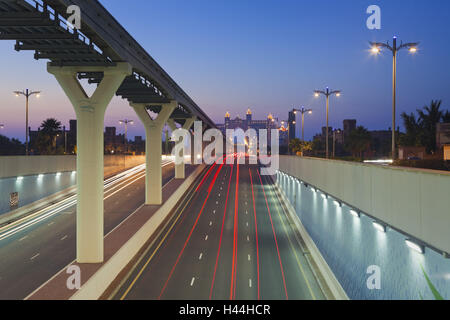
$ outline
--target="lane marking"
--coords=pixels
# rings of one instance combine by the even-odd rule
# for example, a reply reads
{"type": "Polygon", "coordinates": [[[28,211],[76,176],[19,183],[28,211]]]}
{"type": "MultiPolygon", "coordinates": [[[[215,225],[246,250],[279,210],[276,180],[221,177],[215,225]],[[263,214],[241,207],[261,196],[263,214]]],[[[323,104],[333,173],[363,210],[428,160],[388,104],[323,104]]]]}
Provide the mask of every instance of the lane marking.
{"type": "Polygon", "coordinates": [[[288,294],[286,284],[285,276],[280,253],[277,239],[271,214],[265,190],[260,173],[257,171],[261,185],[264,196],[264,197],[269,215],[270,220],[274,239],[276,246],[279,263],[280,266],[283,283],[284,288],[286,297],[286,300],[288,300],[288,294]]]}
{"type": "Polygon", "coordinates": [[[232,271],[231,279],[230,294],[230,300],[233,300],[235,296],[235,291],[236,287],[235,285],[237,276],[237,252],[238,230],[238,210],[239,200],[238,202],[239,196],[239,168],[240,170],[239,161],[239,157],[238,157],[236,178],[235,204],[234,221],[233,247],[232,271]]]}
{"type": "MultiPolygon", "coordinates": [[[[120,300],[124,300],[142,274],[149,264],[162,245],[165,241],[167,237],[171,232],[174,227],[184,212],[187,206],[189,205],[189,209],[192,204],[191,200],[192,201],[194,197],[196,198],[200,194],[196,192],[193,192],[188,199],[176,218],[173,222],[169,229],[164,235],[151,255],[135,277],[127,289],[121,297],[120,300]]],[[[209,169],[205,175],[205,176],[209,175],[211,169],[209,169]]],[[[176,233],[179,227],[177,227],[172,235],[176,233]]],[[[172,178],[163,188],[167,186],[169,182],[173,180],[172,178]]],[[[182,220],[180,226],[184,220],[185,215],[182,220]]],[[[138,209],[136,211],[143,207],[143,205],[138,209]]],[[[203,178],[202,181],[203,182],[205,178],[203,178]]],[[[120,225],[116,227],[117,229],[120,225]]],[[[130,215],[126,220],[131,216],[130,215]]]]}
{"type": "Polygon", "coordinates": [[[203,255],[203,253],[200,253],[199,258],[199,260],[201,260],[203,255]]]}
{"type": "Polygon", "coordinates": [[[25,236],[20,239],[19,238],[19,242],[20,242],[26,239],[27,237],[28,239],[28,235],[25,236]]]}
{"type": "Polygon", "coordinates": [[[249,282],[249,287],[252,288],[252,280],[250,277],[249,282]]]}
{"type": "Polygon", "coordinates": [[[209,226],[212,226],[214,224],[212,223],[214,222],[210,221],[209,226]]]}
{"type": "Polygon", "coordinates": [[[208,235],[206,235],[205,240],[206,242],[208,239],[208,235]]]}
{"type": "Polygon", "coordinates": [[[51,226],[55,223],[53,222],[51,222],[47,225],[50,226],[51,226]]]}
{"type": "Polygon", "coordinates": [[[212,297],[215,281],[216,273],[219,261],[221,250],[221,246],[222,242],[225,223],[227,210],[230,191],[232,178],[233,174],[233,166],[231,166],[231,173],[229,177],[229,181],[227,189],[227,194],[225,200],[224,211],[222,221],[221,232],[219,242],[214,270],[213,277],[211,284],[209,299],[211,301],[212,297]]]}
{"type": "MultiPolygon", "coordinates": [[[[257,222],[256,209],[255,203],[254,190],[252,176],[250,168],[249,167],[249,172],[251,184],[252,198],[253,207],[254,215],[255,231],[256,245],[257,265],[257,282],[258,296],[258,300],[260,300],[260,271],[259,252],[258,231],[258,226],[257,222]]],[[[247,236],[247,240],[249,241],[249,236],[247,236]]]]}
{"type": "Polygon", "coordinates": [[[34,260],[36,258],[41,254],[39,253],[37,253],[37,254],[30,258],[30,260],[34,260]]]}
{"type": "Polygon", "coordinates": [[[251,256],[252,255],[248,254],[248,261],[251,261],[251,256]]]}
{"type": "Polygon", "coordinates": [[[207,194],[200,211],[198,215],[182,248],[178,256],[162,289],[159,296],[158,295],[158,300],[160,300],[170,280],[172,275],[175,270],[177,265],[180,260],[182,255],[183,255],[184,251],[188,244],[192,235],[194,232],[201,217],[207,202],[215,185],[218,176],[223,168],[223,164],[221,165],[220,165],[216,172],[212,181],[208,189],[207,194]]]}
{"type": "Polygon", "coordinates": [[[68,235],[66,235],[59,240],[63,241],[68,238],[68,235]]]}
{"type": "MultiPolygon", "coordinates": [[[[73,260],[73,261],[66,265],[62,270],[55,274],[49,279],[32,292],[26,297],[25,296],[24,300],[28,300],[31,297],[37,292],[62,273],[70,266],[75,263],[76,263],[76,260],[73,260]]],[[[140,206],[134,211],[130,214],[121,222],[104,236],[105,239],[107,237],[119,228],[144,206],[144,204],[140,206]]],[[[172,178],[161,188],[164,190],[174,178],[172,178]]],[[[129,290],[130,290],[132,286],[131,284],[127,291],[121,298],[121,300],[123,300],[129,290]]],[[[167,164],[163,163],[163,167],[170,165],[171,162],[167,162],[167,164]]],[[[105,182],[109,181],[113,178],[111,178],[105,181],[105,182]]],[[[193,193],[190,198],[191,200],[194,195],[193,193]]],[[[183,209],[187,206],[187,203],[183,209]]],[[[155,250],[154,255],[156,252],[155,250]]],[[[148,260],[147,265],[149,261],[148,260]]],[[[140,167],[143,165],[139,166],[140,167]]]]}
{"type": "MultiPolygon", "coordinates": [[[[281,200],[277,192],[275,191],[277,198],[280,202],[275,207],[282,223],[286,236],[288,239],[290,244],[290,248],[291,248],[294,254],[296,261],[305,280],[308,288],[313,300],[317,300],[317,299],[314,294],[311,286],[309,281],[306,276],[306,274],[304,270],[303,265],[300,260],[298,256],[294,246],[288,232],[286,225],[280,212],[279,206],[281,202],[281,200]]],[[[284,213],[284,208],[283,211],[284,213]]]]}
{"type": "Polygon", "coordinates": [[[193,286],[195,281],[195,277],[193,277],[190,284],[191,288],[193,286]]]}

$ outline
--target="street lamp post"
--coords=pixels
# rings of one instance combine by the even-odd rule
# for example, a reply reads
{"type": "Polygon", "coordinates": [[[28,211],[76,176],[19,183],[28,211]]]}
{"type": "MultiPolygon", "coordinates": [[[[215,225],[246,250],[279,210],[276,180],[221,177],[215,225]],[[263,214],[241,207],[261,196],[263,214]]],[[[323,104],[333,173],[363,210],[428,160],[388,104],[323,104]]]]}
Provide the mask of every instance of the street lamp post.
{"type": "MultiPolygon", "coordinates": [[[[291,124],[296,125],[296,121],[295,120],[290,122],[289,119],[287,124],[288,132],[288,151],[291,151],[289,150],[290,140],[290,126],[291,124]]],[[[295,133],[294,136],[295,138],[295,133]]]]}
{"type": "Polygon", "coordinates": [[[63,126],[64,136],[64,154],[67,154],[67,133],[66,128],[67,127],[63,126]]]}
{"type": "Polygon", "coordinates": [[[328,160],[329,156],[329,106],[329,97],[333,95],[340,97],[342,91],[338,90],[331,90],[327,87],[324,91],[318,90],[314,90],[315,97],[319,97],[322,93],[326,98],[326,157],[328,160]]]}
{"type": "Polygon", "coordinates": [[[397,45],[397,38],[395,35],[393,38],[393,44],[394,45],[390,46],[388,41],[387,43],[371,42],[370,43],[372,47],[371,52],[374,54],[381,54],[381,48],[385,48],[391,51],[393,55],[393,81],[392,112],[392,157],[395,161],[396,157],[396,144],[395,140],[396,136],[396,92],[397,60],[397,52],[403,49],[408,49],[410,53],[416,53],[419,43],[408,43],[397,45]]]}
{"type": "Polygon", "coordinates": [[[295,115],[299,112],[301,113],[302,117],[302,140],[304,143],[304,130],[305,114],[312,114],[312,109],[306,109],[303,105],[301,109],[295,109],[293,110],[295,115]]]}
{"type": "MultiPolygon", "coordinates": [[[[290,124],[296,125],[296,121],[295,120],[291,121],[288,120],[286,125],[287,129],[286,128],[287,132],[288,142],[288,153],[290,154],[290,124]]],[[[281,123],[284,129],[284,125],[285,123],[283,120],[281,123]]]]}
{"type": "Polygon", "coordinates": [[[132,120],[125,119],[123,120],[119,120],[119,124],[124,124],[125,126],[125,136],[124,134],[125,142],[125,152],[128,153],[128,149],[127,132],[128,124],[132,125],[135,122],[132,120]]]}
{"type": "Polygon", "coordinates": [[[339,130],[333,130],[333,158],[335,158],[336,150],[336,133],[339,133],[340,135],[341,131],[339,130]]]}
{"type": "Polygon", "coordinates": [[[26,154],[28,157],[29,153],[29,123],[28,125],[29,119],[28,115],[29,105],[29,97],[33,95],[35,95],[39,98],[41,91],[29,91],[29,89],[24,90],[26,91],[14,91],[15,95],[18,97],[21,95],[25,96],[26,100],[26,154]]]}

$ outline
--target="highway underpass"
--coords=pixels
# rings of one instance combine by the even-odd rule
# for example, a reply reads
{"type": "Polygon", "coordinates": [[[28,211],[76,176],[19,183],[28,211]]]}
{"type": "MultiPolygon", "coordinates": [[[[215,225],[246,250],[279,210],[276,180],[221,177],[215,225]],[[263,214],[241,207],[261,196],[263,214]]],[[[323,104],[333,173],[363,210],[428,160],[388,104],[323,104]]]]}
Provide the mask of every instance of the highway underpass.
{"type": "Polygon", "coordinates": [[[259,167],[255,165],[217,165],[210,167],[204,178],[188,192],[180,206],[164,229],[148,248],[111,296],[114,299],[238,299],[301,299],[308,300],[325,299],[322,284],[317,279],[314,271],[310,266],[305,249],[301,244],[298,232],[290,221],[283,206],[274,191],[272,177],[260,176],[259,167]]]}
{"type": "MultiPolygon", "coordinates": [[[[72,198],[61,202],[16,223],[0,228],[0,256],[8,259],[0,259],[0,299],[23,299],[75,259],[76,253],[76,199],[72,198]]],[[[137,169],[129,170],[127,175],[120,174],[105,181],[104,205],[105,209],[104,233],[107,234],[117,226],[144,203],[145,193],[145,167],[140,165],[137,169]]],[[[174,178],[174,164],[170,161],[163,161],[163,184],[166,184],[174,178]]],[[[187,167],[189,173],[194,167],[187,167]]]]}

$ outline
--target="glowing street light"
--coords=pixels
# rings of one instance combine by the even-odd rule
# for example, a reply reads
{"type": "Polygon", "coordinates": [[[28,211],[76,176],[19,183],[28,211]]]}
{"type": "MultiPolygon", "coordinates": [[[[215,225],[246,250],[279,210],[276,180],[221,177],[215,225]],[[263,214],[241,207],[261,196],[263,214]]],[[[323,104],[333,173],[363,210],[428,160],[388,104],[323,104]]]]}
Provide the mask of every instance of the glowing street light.
{"type": "Polygon", "coordinates": [[[28,157],[29,153],[29,123],[28,125],[29,119],[28,115],[29,105],[29,97],[35,94],[38,99],[40,96],[41,91],[29,91],[29,89],[24,90],[26,91],[13,91],[17,98],[21,95],[25,96],[26,100],[26,154],[28,157]]]}
{"type": "Polygon", "coordinates": [[[302,141],[304,141],[304,130],[305,114],[312,114],[312,109],[307,109],[303,106],[302,105],[301,109],[294,109],[294,114],[297,115],[297,113],[301,113],[302,117],[302,141]]]}
{"type": "Polygon", "coordinates": [[[326,157],[328,160],[329,156],[329,106],[329,97],[333,95],[340,97],[342,92],[343,91],[337,90],[331,90],[327,87],[324,91],[319,90],[315,90],[314,93],[315,97],[319,97],[322,93],[326,98],[326,157]]]}
{"type": "Polygon", "coordinates": [[[393,44],[394,45],[390,46],[389,42],[385,43],[373,42],[369,42],[371,46],[371,50],[372,54],[377,55],[381,53],[382,49],[387,49],[391,51],[393,55],[393,79],[392,116],[392,157],[395,161],[396,157],[396,146],[395,142],[396,132],[395,133],[396,127],[396,81],[397,65],[396,67],[397,59],[397,52],[403,49],[407,49],[412,54],[417,53],[419,43],[408,43],[397,45],[397,38],[395,35],[393,38],[393,44]]]}
{"type": "Polygon", "coordinates": [[[123,120],[119,120],[119,124],[124,124],[125,126],[125,136],[124,134],[125,142],[125,152],[128,153],[128,145],[127,136],[128,124],[133,125],[134,123],[134,121],[132,120],[125,119],[123,120]]]}

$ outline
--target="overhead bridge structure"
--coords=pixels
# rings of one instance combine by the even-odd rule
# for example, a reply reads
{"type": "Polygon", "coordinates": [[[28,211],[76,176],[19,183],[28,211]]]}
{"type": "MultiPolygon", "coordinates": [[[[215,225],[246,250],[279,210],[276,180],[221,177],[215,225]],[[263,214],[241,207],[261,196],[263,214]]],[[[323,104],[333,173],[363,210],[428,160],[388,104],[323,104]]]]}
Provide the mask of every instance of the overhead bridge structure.
{"type": "MultiPolygon", "coordinates": [[[[165,124],[175,129],[177,123],[188,130],[196,119],[202,121],[204,130],[215,127],[212,121],[163,69],[97,0],[0,0],[0,40],[15,40],[15,51],[33,50],[35,59],[48,59],[48,72],[54,75],[74,107],[77,118],[77,170],[78,174],[77,231],[77,262],[82,263],[98,263],[103,261],[103,135],[104,115],[107,107],[114,95],[127,99],[145,126],[146,130],[146,205],[159,205],[162,201],[162,179],[161,175],[162,131],[165,124]],[[68,7],[76,4],[80,10],[80,28],[76,29],[67,21],[74,12],[67,13],[68,7]],[[79,83],[83,79],[98,86],[90,98],[79,83]]],[[[184,178],[184,163],[176,167],[176,178],[184,178]]]]}

